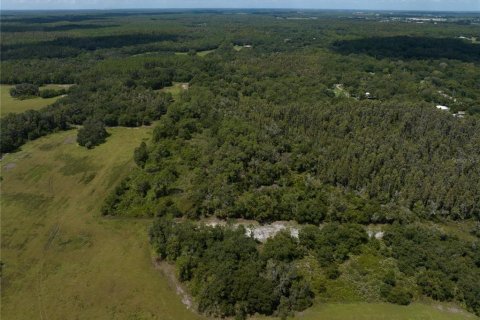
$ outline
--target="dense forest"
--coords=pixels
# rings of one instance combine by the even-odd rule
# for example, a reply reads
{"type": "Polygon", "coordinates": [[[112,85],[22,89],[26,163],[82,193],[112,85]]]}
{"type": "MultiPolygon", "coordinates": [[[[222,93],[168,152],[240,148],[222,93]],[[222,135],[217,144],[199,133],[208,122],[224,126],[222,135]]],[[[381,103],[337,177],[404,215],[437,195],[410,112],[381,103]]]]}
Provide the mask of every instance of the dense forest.
{"type": "Polygon", "coordinates": [[[149,237],[158,260],[175,265],[178,279],[187,286],[199,311],[212,316],[245,318],[256,313],[286,317],[319,301],[339,301],[332,288],[343,287],[357,301],[383,301],[405,305],[421,299],[452,301],[480,316],[480,259],[478,226],[480,215],[480,46],[474,39],[480,35],[475,17],[447,16],[444,23],[414,24],[385,13],[366,19],[350,13],[299,12],[258,10],[245,12],[197,11],[172,11],[125,12],[31,15],[2,12],[1,84],[13,85],[11,96],[17,98],[63,96],[50,106],[22,113],[1,115],[1,153],[15,152],[26,142],[56,131],[80,126],[77,142],[90,149],[108,139],[108,127],[155,125],[152,139],[139,145],[132,156],[137,165],[104,201],[101,214],[107,216],[154,218],[149,237]],[[299,227],[298,237],[284,231],[263,242],[255,241],[242,226],[208,227],[201,223],[207,217],[231,222],[239,219],[259,222],[294,221],[299,227]],[[463,238],[434,224],[465,223],[472,227],[463,238]],[[47,84],[75,84],[66,91],[39,91],[39,86],[47,84]],[[367,232],[372,225],[383,226],[382,238],[373,237],[367,232]],[[367,260],[374,272],[361,271],[367,260]],[[365,284],[362,290],[354,288],[357,282],[365,284]],[[449,106],[447,111],[437,109],[436,105],[449,106]]]}
{"type": "Polygon", "coordinates": [[[199,310],[213,316],[235,316],[239,319],[256,312],[269,315],[274,314],[284,317],[295,311],[303,310],[312,304],[313,293],[291,261],[302,254],[296,241],[287,234],[280,234],[268,241],[262,251],[258,249],[255,240],[245,235],[245,231],[241,228],[235,230],[218,228],[198,228],[192,223],[178,223],[162,218],[152,227],[150,235],[153,245],[160,258],[175,262],[178,269],[179,279],[184,282],[189,282],[192,293],[197,297],[199,310]],[[286,241],[290,246],[285,247],[286,241]]]}

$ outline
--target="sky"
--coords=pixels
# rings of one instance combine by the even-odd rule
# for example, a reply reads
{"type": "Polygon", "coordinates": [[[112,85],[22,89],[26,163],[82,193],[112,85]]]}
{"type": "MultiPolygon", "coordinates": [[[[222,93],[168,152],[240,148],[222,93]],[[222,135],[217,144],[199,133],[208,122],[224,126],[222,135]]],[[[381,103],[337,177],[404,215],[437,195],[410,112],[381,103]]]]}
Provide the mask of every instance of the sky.
{"type": "Polygon", "coordinates": [[[389,10],[462,11],[480,11],[480,0],[232,0],[115,0],[1,0],[1,9],[6,10],[43,9],[47,10],[52,9],[115,9],[138,8],[277,8],[350,9],[389,10]]]}

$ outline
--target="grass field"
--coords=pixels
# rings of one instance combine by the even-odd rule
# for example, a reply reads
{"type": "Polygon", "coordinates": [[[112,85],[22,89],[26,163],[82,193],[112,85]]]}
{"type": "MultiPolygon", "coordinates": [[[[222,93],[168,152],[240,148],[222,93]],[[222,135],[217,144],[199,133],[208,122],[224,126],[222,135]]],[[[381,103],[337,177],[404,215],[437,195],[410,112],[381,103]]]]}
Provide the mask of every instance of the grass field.
{"type": "Polygon", "coordinates": [[[163,92],[171,93],[173,98],[177,100],[179,96],[183,91],[188,89],[188,83],[183,83],[175,82],[170,86],[166,87],[162,89],[159,90],[163,92]]]}
{"type": "Polygon", "coordinates": [[[443,305],[428,305],[416,303],[408,306],[403,306],[381,303],[353,303],[351,304],[320,304],[306,311],[298,317],[298,319],[311,320],[384,320],[452,320],[477,319],[478,318],[461,310],[443,305]]]}
{"type": "Polygon", "coordinates": [[[197,55],[202,57],[205,56],[210,53],[214,52],[216,50],[203,50],[205,51],[201,51],[197,52],[197,55]]]}
{"type": "Polygon", "coordinates": [[[2,161],[2,176],[1,229],[3,273],[2,278],[2,319],[195,319],[199,318],[185,308],[178,297],[161,274],[153,268],[147,236],[148,220],[122,220],[106,219],[99,216],[99,210],[104,197],[129,170],[132,166],[132,151],[142,140],[149,137],[152,128],[129,129],[125,128],[108,129],[111,134],[106,143],[90,151],[75,144],[76,131],[56,133],[26,144],[20,152],[6,155],[2,161]]]}
{"type": "MultiPolygon", "coordinates": [[[[90,150],[80,147],[75,143],[76,131],[59,132],[28,143],[19,152],[7,155],[1,160],[2,172],[1,232],[2,248],[2,319],[202,319],[197,315],[187,310],[165,277],[152,266],[147,234],[150,220],[118,219],[101,218],[99,209],[105,196],[134,165],[132,161],[132,151],[142,140],[150,138],[152,128],[142,127],[134,129],[124,128],[109,128],[111,134],[106,143],[90,150]]],[[[399,320],[450,320],[477,319],[465,312],[440,304],[430,305],[414,304],[407,307],[385,304],[326,304],[320,303],[298,315],[298,319],[313,320],[364,320],[388,319],[399,320]]]]}
{"type": "Polygon", "coordinates": [[[241,51],[243,49],[252,49],[252,46],[250,45],[251,46],[247,45],[240,46],[238,45],[234,45],[233,49],[236,51],[241,51]]]}
{"type": "MultiPolygon", "coordinates": [[[[203,51],[197,51],[196,54],[197,55],[201,57],[205,56],[210,53],[214,52],[216,50],[205,50],[203,51]]],[[[185,56],[188,55],[188,52],[175,52],[175,55],[185,56]]]]}
{"type": "MultiPolygon", "coordinates": [[[[479,318],[455,307],[440,303],[432,305],[416,303],[406,306],[402,306],[383,303],[323,303],[319,303],[301,313],[297,314],[295,319],[304,320],[467,320],[469,319],[474,320],[479,318]]],[[[265,317],[253,317],[253,320],[271,320],[271,318],[265,317]]]]}
{"type": "MultiPolygon", "coordinates": [[[[40,97],[29,99],[22,100],[11,97],[9,91],[12,86],[8,85],[0,85],[0,110],[1,116],[5,115],[9,113],[18,113],[23,112],[27,110],[34,109],[39,109],[49,105],[55,102],[60,97],[56,97],[44,99],[40,97]]],[[[42,86],[40,89],[52,88],[57,89],[61,88],[61,85],[48,85],[46,86],[42,86]]]]}
{"type": "Polygon", "coordinates": [[[349,93],[344,89],[343,85],[337,84],[334,86],[334,90],[335,97],[350,97],[349,93]]]}

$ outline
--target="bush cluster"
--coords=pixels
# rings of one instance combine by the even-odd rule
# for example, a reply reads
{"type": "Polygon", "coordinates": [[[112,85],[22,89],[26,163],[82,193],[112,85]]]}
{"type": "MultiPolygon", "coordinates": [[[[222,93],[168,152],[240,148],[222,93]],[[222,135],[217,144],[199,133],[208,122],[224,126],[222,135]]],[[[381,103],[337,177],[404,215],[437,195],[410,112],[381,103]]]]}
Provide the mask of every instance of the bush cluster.
{"type": "Polygon", "coordinates": [[[108,134],[103,123],[101,121],[93,119],[87,119],[84,123],[82,128],[78,129],[77,141],[80,145],[90,149],[104,142],[108,134]]]}

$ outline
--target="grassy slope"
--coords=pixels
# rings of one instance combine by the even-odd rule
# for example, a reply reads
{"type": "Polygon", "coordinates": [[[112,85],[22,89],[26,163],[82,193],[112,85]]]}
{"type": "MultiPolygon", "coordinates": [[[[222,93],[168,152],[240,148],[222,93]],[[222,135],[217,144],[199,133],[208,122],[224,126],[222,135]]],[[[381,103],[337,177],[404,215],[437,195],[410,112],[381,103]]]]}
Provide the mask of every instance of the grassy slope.
{"type": "Polygon", "coordinates": [[[2,161],[2,260],[3,264],[2,319],[194,319],[198,318],[184,307],[163,276],[152,267],[147,232],[149,221],[115,220],[100,218],[99,209],[104,197],[132,165],[132,153],[134,148],[151,133],[151,128],[130,129],[116,128],[109,130],[112,134],[106,143],[92,150],[87,150],[76,145],[75,140],[76,132],[72,131],[53,134],[26,144],[20,152],[7,155],[2,161]]]}
{"type": "MultiPolygon", "coordinates": [[[[34,109],[39,109],[54,103],[60,97],[56,97],[44,99],[40,97],[30,99],[22,100],[16,99],[10,96],[9,91],[12,86],[8,85],[0,85],[0,96],[1,116],[5,115],[9,113],[18,113],[23,112],[27,110],[34,109]]],[[[40,89],[49,88],[59,89],[61,86],[53,85],[49,85],[42,87],[40,89]]]]}
{"type": "MultiPolygon", "coordinates": [[[[148,139],[152,128],[129,129],[125,128],[108,129],[112,134],[106,143],[92,150],[87,150],[75,144],[76,131],[56,133],[26,144],[20,152],[7,155],[2,161],[2,261],[3,265],[2,316],[6,319],[196,319],[200,318],[186,310],[163,276],[152,267],[146,231],[149,224],[149,220],[135,220],[107,219],[99,217],[99,208],[105,195],[127,173],[132,164],[132,152],[142,139],[148,139]]],[[[422,320],[435,319],[476,319],[460,311],[438,310],[439,306],[416,304],[406,307],[384,304],[353,303],[349,304],[320,303],[300,314],[299,319],[323,319],[327,320],[374,319],[422,320]]]]}

